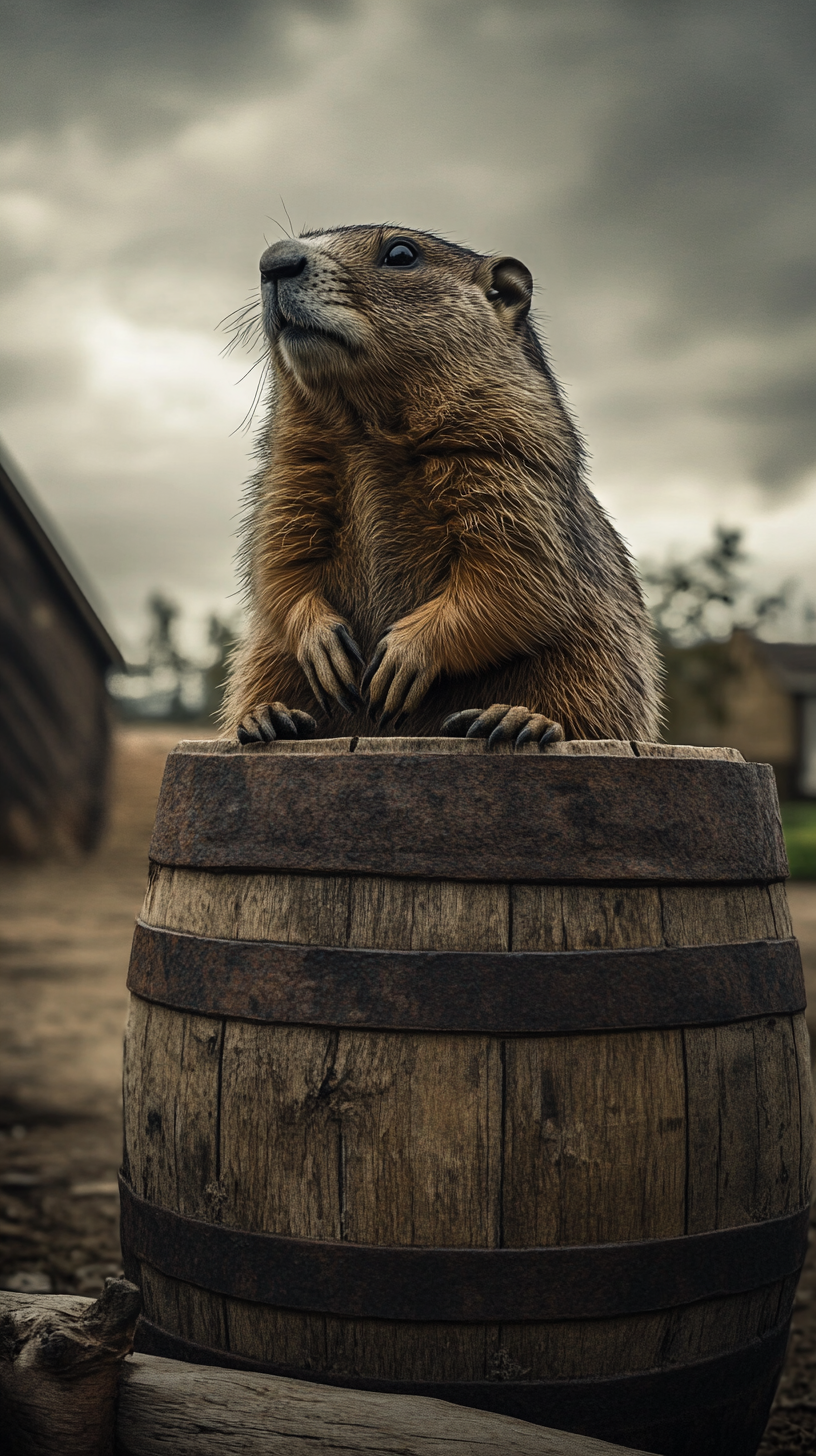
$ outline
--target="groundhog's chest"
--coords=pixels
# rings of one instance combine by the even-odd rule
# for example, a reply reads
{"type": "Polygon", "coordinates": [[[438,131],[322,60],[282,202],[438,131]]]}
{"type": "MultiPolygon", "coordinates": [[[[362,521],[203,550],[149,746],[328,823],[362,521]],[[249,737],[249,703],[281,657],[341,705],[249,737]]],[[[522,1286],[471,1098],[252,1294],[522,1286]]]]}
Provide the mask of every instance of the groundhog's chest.
{"type": "Polygon", "coordinates": [[[426,600],[445,582],[456,541],[449,506],[435,478],[438,473],[427,461],[394,461],[388,458],[368,455],[350,462],[339,478],[333,559],[331,570],[333,592],[337,606],[355,620],[381,628],[426,600]]]}

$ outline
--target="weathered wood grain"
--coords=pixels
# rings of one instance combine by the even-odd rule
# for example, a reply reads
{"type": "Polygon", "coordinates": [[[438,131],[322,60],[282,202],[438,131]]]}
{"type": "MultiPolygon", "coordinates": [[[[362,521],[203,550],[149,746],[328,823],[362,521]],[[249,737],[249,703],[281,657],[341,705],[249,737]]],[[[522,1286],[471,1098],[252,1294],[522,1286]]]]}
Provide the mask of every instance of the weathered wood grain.
{"type": "Polygon", "coordinates": [[[670,1031],[509,1040],[506,1045],[506,1094],[504,1172],[504,1242],[509,1246],[598,1243],[674,1236],[684,1232],[686,1157],[685,1087],[681,1033],[670,1031]]]}
{"type": "Polygon", "coordinates": [[[124,1163],[127,1179],[139,1194],[194,1217],[213,1218],[218,1206],[219,1151],[218,1147],[219,1075],[225,1024],[211,1017],[184,1016],[133,996],[125,1042],[125,1140],[124,1163]]]}
{"type": "MultiPolygon", "coordinates": [[[[516,1247],[669,1237],[773,1218],[807,1202],[813,1121],[803,1017],[773,1017],[714,1028],[547,1037],[378,1032],[226,1022],[151,1011],[135,1003],[130,1035],[128,1141],[134,1187],[166,1205],[249,1230],[378,1244],[516,1247]]],[[[782,884],[627,885],[407,878],[373,873],[346,875],[204,871],[154,866],[142,916],[148,924],[203,936],[393,950],[579,950],[719,944],[788,937],[791,932],[782,884]]],[[[625,1318],[475,1325],[359,1320],[269,1308],[219,1296],[145,1269],[145,1298],[148,1317],[185,1337],[253,1359],[316,1372],[387,1380],[582,1379],[681,1365],[738,1347],[783,1324],[790,1310],[794,1280],[688,1307],[625,1318]]],[[[737,753],[628,743],[552,745],[562,755],[740,759],[737,753]]],[[[453,740],[359,740],[329,753],[480,755],[485,745],[453,740]]],[[[247,751],[273,756],[289,751],[282,743],[247,751]]],[[[319,742],[301,748],[320,755],[319,742]]]]}
{"type": "Polygon", "coordinates": [[[761,882],[784,877],[787,865],[772,772],[769,765],[591,754],[578,756],[450,754],[443,774],[439,759],[430,754],[289,754],[277,751],[266,755],[172,754],[168,758],[151,846],[151,858],[166,865],[281,872],[377,874],[383,865],[406,877],[574,881],[761,882]]]}
{"type": "MultiPolygon", "coordinates": [[[[316,756],[337,755],[352,752],[365,755],[376,754],[418,754],[435,756],[501,754],[543,754],[561,756],[602,756],[635,757],[631,743],[620,740],[570,740],[546,745],[541,749],[533,742],[517,750],[510,744],[499,744],[488,750],[486,740],[439,737],[367,737],[349,738],[275,741],[271,743],[242,745],[231,739],[203,740],[181,740],[173,752],[184,754],[216,754],[220,756],[272,756],[283,753],[295,753],[316,756]]],[[[742,758],[735,750],[689,750],[668,745],[644,745],[661,751],[660,756],[742,758]]]]}
{"type": "Polygon", "coordinates": [[[344,944],[348,914],[350,878],[279,874],[212,873],[153,865],[141,914],[145,923],[166,929],[219,938],[302,942],[314,935],[314,944],[344,944]]]}
{"type": "Polygon", "coordinates": [[[644,1369],[670,1368],[717,1355],[778,1327],[789,1313],[797,1280],[793,1277],[745,1295],[730,1296],[653,1314],[586,1321],[579,1325],[572,1321],[503,1324],[501,1345],[520,1371],[528,1371],[528,1379],[582,1379],[589,1368],[598,1378],[644,1369]]]}
{"type": "MultiPolygon", "coordinates": [[[[221,1120],[226,1222],[256,1230],[375,1243],[488,1246],[498,1243],[501,1163],[501,1062],[498,1042],[485,1037],[338,1032],[232,1023],[228,1030],[223,1057],[221,1120]],[[245,1121],[259,1118],[269,1133],[259,1146],[245,1121]]],[[[510,928],[506,886],[363,877],[353,880],[346,924],[331,927],[337,943],[387,948],[504,949],[510,928]]],[[[476,1379],[485,1374],[486,1340],[493,1349],[496,1333],[469,1326],[420,1329],[404,1323],[325,1320],[328,1368],[363,1368],[393,1379],[404,1370],[450,1369],[451,1378],[466,1365],[476,1379]]],[[[293,1363],[310,1368],[316,1331],[312,1322],[282,1311],[236,1309],[230,1300],[231,1347],[255,1358],[269,1358],[268,1349],[284,1344],[293,1363]]],[[[300,920],[298,939],[316,942],[324,894],[316,898],[314,924],[300,920]]]]}
{"type": "Polygon", "coordinates": [[[738,750],[725,746],[709,747],[702,747],[694,745],[678,745],[637,741],[632,746],[637,756],[644,757],[721,760],[733,762],[745,762],[744,757],[738,750]]]}
{"type": "Polygon", "coordinates": [[[221,1295],[186,1282],[170,1278],[144,1262],[141,1267],[141,1284],[145,1316],[161,1327],[177,1331],[183,1338],[217,1349],[228,1349],[230,1341],[226,1299],[221,1295]]]}
{"type": "Polygon", "coordinates": [[[232,1456],[350,1456],[391,1452],[406,1456],[557,1456],[634,1456],[627,1448],[427,1398],[340,1389],[281,1378],[194,1366],[140,1354],[130,1362],[121,1380],[117,1424],[118,1450],[126,1456],[232,1456]]]}
{"type": "Polygon", "coordinates": [[[776,928],[776,933],[779,938],[786,938],[793,935],[793,926],[789,907],[786,896],[784,882],[775,882],[768,885],[768,892],[776,928]]]}
{"type": "Polygon", "coordinates": [[[711,886],[663,886],[659,891],[662,910],[664,936],[666,945],[722,944],[727,942],[779,938],[776,921],[767,885],[711,886]]]}
{"type": "Polygon", "coordinates": [[[221,1118],[223,1221],[238,1227],[302,1237],[336,1239],[342,1236],[339,1172],[341,1152],[335,1093],[338,1081],[338,1033],[329,1029],[230,1022],[225,1039],[222,1075],[221,1118]]]}
{"type": "Polygon", "coordinates": [[[0,1292],[0,1410],[3,1452],[10,1456],[113,1456],[116,1394],[121,1363],[133,1347],[133,1336],[141,1302],[137,1288],[123,1279],[111,1279],[98,1300],[24,1296],[0,1292]]]}
{"type": "Polygon", "coordinates": [[[343,945],[386,949],[499,951],[509,949],[509,887],[504,884],[442,880],[408,880],[386,877],[359,876],[351,880],[348,930],[343,945]]]}
{"type": "Polygon", "coordinates": [[[683,1033],[687,1068],[689,1132],[687,1233],[730,1227],[775,1217],[801,1206],[803,1178],[800,1074],[791,1016],[744,1022],[722,1027],[686,1029],[683,1033]]]}
{"type": "Polygon", "coordinates": [[[120,1362],[129,1347],[137,1305],[119,1302],[112,1320],[110,1292],[99,1302],[75,1296],[40,1296],[32,1305],[31,1296],[0,1292],[0,1327],[21,1342],[15,1358],[0,1367],[5,1403],[4,1449],[15,1456],[110,1456],[115,1429],[117,1456],[245,1456],[350,1456],[400,1451],[405,1456],[500,1456],[632,1456],[627,1448],[425,1398],[352,1391],[275,1377],[204,1367],[146,1355],[136,1355],[120,1371],[120,1362]],[[57,1330],[79,1357],[73,1379],[55,1378],[37,1359],[33,1347],[42,1335],[57,1330]],[[106,1306],[107,1317],[99,1318],[100,1303],[106,1306]]]}
{"type": "Polygon", "coordinates": [[[798,1070],[798,1084],[800,1107],[801,1146],[800,1151],[800,1200],[802,1204],[810,1204],[813,1196],[812,1175],[814,1152],[814,1092],[811,1076],[811,1042],[805,1014],[792,1017],[793,1034],[798,1070]]]}
{"type": "Polygon", "coordinates": [[[600,886],[517,884],[512,886],[512,949],[516,951],[537,950],[578,950],[600,948],[618,949],[645,946],[658,946],[664,943],[661,918],[660,891],[655,887],[612,887],[600,886]]]}
{"type": "MultiPolygon", "coordinates": [[[[220,1068],[225,1028],[220,1020],[178,1014],[133,997],[125,1041],[124,1092],[125,1100],[124,1175],[136,1191],[162,1205],[210,1221],[220,1221],[223,1199],[218,1131],[220,1068]]],[[[160,1326],[185,1330],[186,1336],[200,1343],[224,1346],[226,1334],[223,1296],[170,1281],[144,1265],[141,1275],[145,1315],[160,1326]]]]}

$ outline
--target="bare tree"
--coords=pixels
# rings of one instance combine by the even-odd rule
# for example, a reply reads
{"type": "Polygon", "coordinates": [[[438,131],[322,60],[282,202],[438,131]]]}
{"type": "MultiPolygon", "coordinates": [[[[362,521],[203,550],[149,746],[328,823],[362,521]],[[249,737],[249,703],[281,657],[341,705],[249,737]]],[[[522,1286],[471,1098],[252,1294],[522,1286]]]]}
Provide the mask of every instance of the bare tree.
{"type": "Polygon", "coordinates": [[[736,628],[753,631],[774,619],[790,605],[791,585],[787,584],[765,596],[752,592],[746,568],[750,558],[743,547],[742,529],[717,526],[712,545],[685,561],[668,561],[662,567],[644,571],[644,579],[650,591],[650,611],[660,638],[675,647],[686,647],[727,637],[736,628]]]}

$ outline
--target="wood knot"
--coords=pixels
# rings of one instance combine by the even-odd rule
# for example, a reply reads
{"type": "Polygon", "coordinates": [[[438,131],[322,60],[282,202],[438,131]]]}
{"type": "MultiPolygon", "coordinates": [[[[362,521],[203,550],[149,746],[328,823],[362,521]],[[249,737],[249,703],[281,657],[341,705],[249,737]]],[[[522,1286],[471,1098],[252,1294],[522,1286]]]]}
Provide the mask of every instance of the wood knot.
{"type": "Polygon", "coordinates": [[[530,1367],[524,1368],[509,1354],[506,1348],[502,1347],[493,1354],[488,1363],[488,1379],[494,1381],[518,1381],[530,1376],[530,1367]]]}

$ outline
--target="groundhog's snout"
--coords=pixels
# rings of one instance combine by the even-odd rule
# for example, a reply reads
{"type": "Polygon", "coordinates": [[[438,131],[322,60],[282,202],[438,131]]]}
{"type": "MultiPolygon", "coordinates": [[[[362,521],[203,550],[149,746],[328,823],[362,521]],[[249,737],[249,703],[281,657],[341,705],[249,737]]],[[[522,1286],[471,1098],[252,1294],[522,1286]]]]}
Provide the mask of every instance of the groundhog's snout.
{"type": "Polygon", "coordinates": [[[302,368],[313,372],[327,366],[335,370],[338,366],[338,349],[344,353],[343,367],[349,367],[353,356],[364,346],[367,335],[366,319],[353,307],[341,265],[319,245],[292,238],[280,240],[265,250],[260,259],[263,328],[271,344],[282,351],[289,367],[297,374],[302,368]]]}
{"type": "Polygon", "coordinates": [[[294,244],[287,239],[268,248],[260,258],[261,283],[272,283],[284,278],[296,277],[303,272],[307,264],[307,258],[299,244],[294,244]]]}

